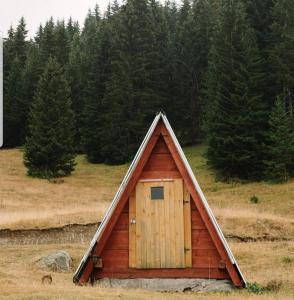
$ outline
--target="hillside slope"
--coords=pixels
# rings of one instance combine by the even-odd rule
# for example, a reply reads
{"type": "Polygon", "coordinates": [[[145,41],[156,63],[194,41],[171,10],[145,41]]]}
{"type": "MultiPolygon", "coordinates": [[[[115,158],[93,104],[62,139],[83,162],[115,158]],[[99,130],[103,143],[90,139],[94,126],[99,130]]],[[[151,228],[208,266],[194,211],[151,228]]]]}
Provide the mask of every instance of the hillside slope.
{"type": "MultiPolygon", "coordinates": [[[[97,165],[89,164],[83,155],[77,157],[77,167],[72,176],[59,180],[55,183],[26,176],[26,171],[22,163],[22,150],[0,150],[0,209],[1,213],[0,228],[20,229],[57,227],[73,223],[83,224],[99,222],[117,189],[127,169],[127,165],[117,166],[97,165]]],[[[226,235],[233,238],[249,240],[254,239],[267,240],[292,239],[294,235],[294,180],[284,184],[272,185],[264,182],[243,184],[236,182],[228,183],[216,182],[214,172],[208,168],[203,154],[205,150],[205,146],[195,146],[184,149],[188,159],[204,193],[226,235]],[[254,204],[249,199],[255,195],[258,199],[258,203],[254,204]]]]}
{"type": "Polygon", "coordinates": [[[274,290],[259,295],[249,294],[246,290],[236,291],[230,294],[222,293],[197,295],[182,293],[160,293],[137,290],[97,289],[99,288],[73,286],[72,275],[88,245],[96,226],[95,224],[84,226],[65,226],[63,225],[78,223],[82,224],[97,223],[102,217],[127,169],[128,165],[118,166],[94,165],[87,163],[83,156],[77,156],[77,169],[71,177],[64,178],[58,183],[27,177],[22,162],[22,154],[20,150],[0,150],[0,232],[5,235],[0,244],[0,255],[2,259],[0,263],[0,299],[175,299],[236,299],[263,299],[280,300],[293,299],[294,291],[294,180],[286,184],[272,185],[265,183],[224,183],[215,181],[215,174],[207,166],[203,154],[205,146],[195,146],[184,149],[199,182],[228,240],[243,273],[248,282],[256,281],[263,286],[270,285],[274,290]],[[52,273],[54,283],[50,286],[41,285],[41,277],[49,273],[37,267],[35,263],[40,257],[59,249],[67,250],[73,258],[73,270],[68,273],[52,273]],[[257,204],[250,203],[250,199],[254,194],[259,200],[257,204]],[[34,229],[43,228],[43,230],[24,230],[22,229],[34,229]],[[1,230],[7,228],[13,230],[1,230]]]}

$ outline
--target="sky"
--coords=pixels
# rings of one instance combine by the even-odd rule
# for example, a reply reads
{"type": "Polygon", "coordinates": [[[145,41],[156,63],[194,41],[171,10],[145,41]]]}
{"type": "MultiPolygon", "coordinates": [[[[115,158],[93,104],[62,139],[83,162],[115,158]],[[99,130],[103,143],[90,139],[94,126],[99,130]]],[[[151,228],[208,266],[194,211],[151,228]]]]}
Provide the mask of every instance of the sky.
{"type": "Polygon", "coordinates": [[[55,20],[59,19],[63,19],[67,20],[71,15],[74,20],[79,21],[80,25],[82,25],[89,8],[93,9],[97,2],[101,11],[105,10],[110,0],[0,0],[0,33],[5,37],[10,26],[12,25],[15,27],[22,16],[25,18],[30,37],[34,36],[40,24],[41,23],[45,23],[52,15],[55,20]]]}

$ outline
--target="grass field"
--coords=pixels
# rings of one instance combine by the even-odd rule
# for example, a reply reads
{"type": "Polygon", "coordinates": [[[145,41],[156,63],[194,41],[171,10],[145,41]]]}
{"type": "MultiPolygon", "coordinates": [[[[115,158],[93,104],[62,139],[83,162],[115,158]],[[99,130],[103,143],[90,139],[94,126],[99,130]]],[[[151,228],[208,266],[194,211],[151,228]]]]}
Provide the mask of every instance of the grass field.
{"type": "MultiPolygon", "coordinates": [[[[93,287],[77,287],[72,284],[72,273],[53,273],[53,285],[45,286],[41,284],[41,278],[46,272],[38,269],[34,262],[41,256],[51,251],[61,249],[69,251],[74,260],[73,271],[89,244],[60,244],[57,240],[55,245],[30,245],[0,246],[0,299],[195,299],[294,299],[294,180],[284,184],[273,185],[263,182],[259,183],[215,182],[215,174],[208,168],[202,155],[205,149],[203,146],[185,148],[184,150],[200,184],[226,236],[231,238],[229,243],[247,280],[251,283],[255,281],[264,286],[271,281],[281,282],[283,286],[277,291],[267,292],[260,295],[250,294],[245,290],[233,292],[229,294],[222,293],[214,294],[160,293],[135,290],[100,289],[93,287]],[[259,199],[258,204],[251,203],[250,198],[255,195],[259,199]],[[241,239],[248,242],[239,242],[241,239]]],[[[88,163],[82,155],[77,157],[78,166],[72,176],[63,179],[62,184],[27,177],[25,168],[23,167],[21,150],[0,150],[0,229],[8,228],[13,229],[45,228],[58,227],[66,224],[77,223],[85,224],[99,221],[104,213],[127,169],[127,165],[119,166],[93,165],[88,163]]]]}

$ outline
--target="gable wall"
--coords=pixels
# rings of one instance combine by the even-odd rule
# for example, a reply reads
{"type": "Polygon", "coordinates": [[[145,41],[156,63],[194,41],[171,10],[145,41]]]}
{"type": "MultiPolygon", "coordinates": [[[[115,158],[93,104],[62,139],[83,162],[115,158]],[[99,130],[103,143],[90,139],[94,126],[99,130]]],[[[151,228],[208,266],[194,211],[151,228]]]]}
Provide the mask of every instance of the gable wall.
{"type": "MultiPolygon", "coordinates": [[[[109,277],[114,278],[171,278],[175,277],[198,278],[206,278],[227,279],[229,276],[227,271],[219,268],[221,258],[196,207],[192,199],[191,204],[192,247],[192,268],[154,269],[141,269],[129,268],[129,203],[127,202],[101,254],[103,265],[102,269],[95,269],[94,276],[97,279],[109,277]]],[[[161,137],[152,152],[140,176],[141,179],[168,178],[182,178],[171,155],[165,143],[161,137]]]]}
{"type": "Polygon", "coordinates": [[[227,271],[218,268],[221,260],[220,256],[217,251],[199,214],[193,201],[191,201],[191,205],[192,209],[191,213],[192,233],[192,268],[166,269],[141,269],[129,268],[129,255],[128,251],[129,247],[129,239],[128,208],[128,202],[126,205],[102,252],[101,256],[103,263],[103,267],[101,270],[95,269],[94,275],[95,279],[106,278],[172,278],[176,277],[197,278],[204,278],[227,279],[229,278],[227,271]]]}

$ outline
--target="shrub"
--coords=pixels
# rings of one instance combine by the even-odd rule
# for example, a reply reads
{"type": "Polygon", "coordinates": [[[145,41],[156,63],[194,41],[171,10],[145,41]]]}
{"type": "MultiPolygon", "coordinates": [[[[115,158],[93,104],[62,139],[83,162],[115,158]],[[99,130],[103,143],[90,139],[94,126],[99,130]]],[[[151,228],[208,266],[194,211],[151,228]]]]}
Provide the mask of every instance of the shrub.
{"type": "Polygon", "coordinates": [[[294,262],[294,258],[288,257],[290,256],[286,256],[282,257],[282,262],[286,264],[290,264],[290,263],[294,262]]]}
{"type": "Polygon", "coordinates": [[[257,283],[258,282],[255,282],[251,283],[247,283],[247,287],[245,288],[249,291],[248,292],[257,294],[261,294],[264,290],[264,287],[257,283]]]}
{"type": "Polygon", "coordinates": [[[259,202],[259,198],[257,196],[253,195],[250,199],[250,202],[254,204],[257,204],[259,202]]]}

